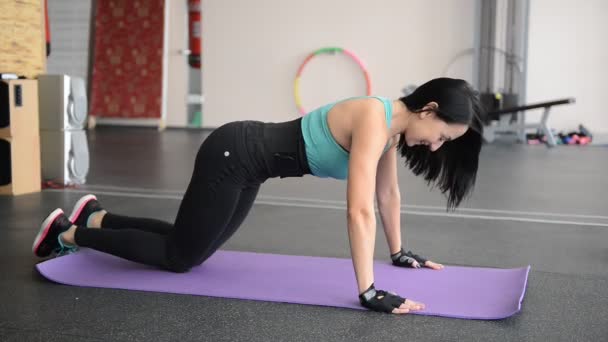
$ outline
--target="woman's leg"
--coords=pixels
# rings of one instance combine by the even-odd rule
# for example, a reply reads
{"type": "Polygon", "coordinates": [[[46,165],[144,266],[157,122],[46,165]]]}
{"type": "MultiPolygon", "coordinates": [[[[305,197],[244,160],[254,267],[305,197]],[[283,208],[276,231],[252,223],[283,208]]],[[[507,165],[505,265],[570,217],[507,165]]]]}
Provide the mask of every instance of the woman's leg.
{"type": "Polygon", "coordinates": [[[259,191],[261,185],[257,184],[258,185],[252,185],[245,188],[241,191],[237,206],[230,221],[217,240],[210,247],[202,258],[196,264],[201,264],[226,242],[236,231],[242,224],[251,209],[259,191]]]}
{"type": "Polygon", "coordinates": [[[215,251],[214,247],[223,234],[232,218],[238,206],[241,193],[241,186],[225,181],[213,187],[208,184],[191,184],[185,195],[177,215],[173,230],[167,235],[169,252],[177,260],[182,262],[181,266],[189,268],[200,264],[215,251]]]}
{"type": "MultiPolygon", "coordinates": [[[[171,229],[168,234],[161,234],[143,230],[123,228],[119,229],[104,229],[76,228],[73,234],[74,243],[79,246],[91,248],[129,260],[137,262],[160,267],[178,272],[186,271],[195,265],[222,233],[227,226],[237,205],[240,191],[230,186],[217,187],[222,196],[216,196],[211,200],[207,193],[208,189],[201,187],[191,187],[184,197],[176,223],[176,229],[171,229]]],[[[66,243],[73,243],[67,238],[66,243]]],[[[69,237],[69,230],[65,236],[69,237]]]]}
{"type": "Polygon", "coordinates": [[[166,235],[173,229],[173,225],[165,221],[155,219],[131,217],[119,215],[107,212],[101,212],[96,215],[102,216],[99,219],[99,228],[110,229],[134,229],[166,235]]]}
{"type": "Polygon", "coordinates": [[[157,266],[178,272],[183,272],[198,264],[200,259],[209,252],[214,251],[213,246],[227,227],[238,204],[241,191],[239,187],[227,182],[218,185],[213,191],[205,184],[198,184],[196,182],[191,184],[183,199],[174,228],[167,235],[139,229],[122,228],[118,229],[95,229],[79,227],[73,227],[62,235],[62,240],[67,243],[90,248],[136,262],[157,266]]]}
{"type": "MultiPolygon", "coordinates": [[[[166,235],[134,229],[97,229],[77,228],[72,232],[68,231],[63,235],[68,243],[72,243],[71,238],[77,245],[94,249],[134,261],[162,267],[178,272],[184,272],[203,261],[216,250],[218,244],[228,238],[225,233],[239,204],[244,183],[238,158],[228,152],[234,151],[234,126],[216,130],[205,142],[198,153],[192,178],[180,206],[173,229],[166,235]]],[[[233,231],[238,227],[231,227],[233,231]]]]}
{"type": "MultiPolygon", "coordinates": [[[[125,217],[119,216],[120,226],[124,226],[125,222],[132,221],[144,229],[115,228],[103,227],[105,229],[74,228],[74,241],[68,240],[67,243],[75,243],[80,246],[93,248],[97,250],[133,261],[178,271],[184,271],[189,268],[172,265],[171,258],[167,251],[167,246],[169,242],[165,233],[156,233],[148,229],[157,225],[152,219],[149,226],[145,224],[147,219],[125,217]]],[[[218,221],[214,223],[209,221],[206,225],[189,225],[185,227],[196,227],[196,232],[188,232],[182,229],[178,235],[192,237],[191,241],[206,242],[211,242],[197,257],[196,253],[188,258],[194,264],[199,265],[209,257],[231,237],[241,225],[249,212],[259,191],[259,185],[245,188],[238,195],[238,200],[232,216],[227,224],[218,221]]],[[[224,209],[234,200],[224,195],[232,193],[222,186],[224,209]]],[[[196,246],[193,248],[182,244],[180,248],[196,250],[196,246]]],[[[166,223],[169,227],[168,231],[173,231],[172,225],[166,223]]],[[[213,215],[221,221],[221,215],[213,215]]],[[[211,207],[210,213],[215,212],[211,207]]]]}
{"type": "Polygon", "coordinates": [[[94,229],[82,227],[74,227],[62,234],[61,238],[64,243],[90,248],[136,262],[168,269],[171,269],[166,245],[167,235],[150,232],[136,229],[94,229]]]}
{"type": "Polygon", "coordinates": [[[103,208],[95,195],[89,194],[80,198],[76,203],[69,218],[76,226],[95,228],[124,229],[136,229],[166,235],[172,228],[172,224],[160,220],[145,218],[139,218],[123,216],[109,213],[103,208]]]}

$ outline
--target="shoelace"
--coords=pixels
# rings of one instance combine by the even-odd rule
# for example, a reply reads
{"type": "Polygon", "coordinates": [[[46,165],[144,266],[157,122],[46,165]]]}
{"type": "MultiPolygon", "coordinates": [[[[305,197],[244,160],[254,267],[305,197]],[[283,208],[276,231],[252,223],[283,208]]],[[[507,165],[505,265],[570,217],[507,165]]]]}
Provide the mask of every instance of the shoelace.
{"type": "Polygon", "coordinates": [[[58,257],[74,253],[78,250],[78,246],[72,245],[68,245],[64,244],[61,240],[61,233],[60,235],[59,233],[58,238],[59,247],[54,250],[55,256],[58,257]]]}
{"type": "Polygon", "coordinates": [[[78,251],[78,247],[74,246],[75,247],[63,247],[57,248],[54,252],[56,257],[58,257],[74,253],[78,251]]]}

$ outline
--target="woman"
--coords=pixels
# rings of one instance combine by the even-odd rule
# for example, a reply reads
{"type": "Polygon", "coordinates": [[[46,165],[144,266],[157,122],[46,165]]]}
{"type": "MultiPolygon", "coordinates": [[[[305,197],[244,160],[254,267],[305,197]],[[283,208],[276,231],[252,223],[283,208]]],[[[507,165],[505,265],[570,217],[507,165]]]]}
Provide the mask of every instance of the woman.
{"type": "Polygon", "coordinates": [[[393,263],[397,266],[442,269],[442,265],[427,260],[402,249],[400,229],[400,195],[397,180],[397,150],[415,174],[424,176],[427,181],[436,183],[447,197],[448,208],[456,208],[470,191],[475,181],[481,144],[480,104],[470,86],[463,80],[441,78],[429,81],[410,95],[394,101],[379,97],[364,97],[349,99],[324,106],[299,119],[282,123],[266,123],[251,121],[229,123],[213,131],[203,143],[197,155],[193,175],[182,201],[174,224],[151,219],[126,217],[106,212],[93,195],[84,196],[76,204],[69,218],[58,208],[45,220],[32,246],[36,256],[45,257],[55,252],[60,254],[80,246],[91,248],[123,258],[177,272],[185,272],[209,258],[240,226],[252,206],[261,184],[271,177],[300,177],[307,174],[347,180],[347,221],[351,252],[361,304],[372,310],[400,314],[423,309],[425,305],[374,288],[373,256],[375,229],[374,195],[377,201],[393,263]]]}

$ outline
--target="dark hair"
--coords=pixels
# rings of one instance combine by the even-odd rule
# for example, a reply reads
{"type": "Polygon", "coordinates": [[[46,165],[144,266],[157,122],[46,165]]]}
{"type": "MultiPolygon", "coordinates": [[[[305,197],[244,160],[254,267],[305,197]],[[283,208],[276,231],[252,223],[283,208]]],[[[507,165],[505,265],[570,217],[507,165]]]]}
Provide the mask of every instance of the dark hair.
{"type": "Polygon", "coordinates": [[[412,113],[420,113],[429,102],[437,102],[438,108],[434,111],[439,118],[449,124],[454,123],[467,124],[469,128],[464,135],[454,140],[445,142],[439,149],[433,152],[426,146],[420,145],[408,147],[403,134],[397,147],[402,157],[406,159],[405,164],[417,175],[423,175],[428,184],[438,186],[442,193],[447,195],[447,209],[454,209],[459,206],[463,199],[470,194],[475,184],[478,168],[479,155],[481,150],[483,129],[482,120],[483,111],[477,94],[469,84],[463,80],[446,78],[436,78],[420,86],[411,94],[400,99],[412,113]]]}

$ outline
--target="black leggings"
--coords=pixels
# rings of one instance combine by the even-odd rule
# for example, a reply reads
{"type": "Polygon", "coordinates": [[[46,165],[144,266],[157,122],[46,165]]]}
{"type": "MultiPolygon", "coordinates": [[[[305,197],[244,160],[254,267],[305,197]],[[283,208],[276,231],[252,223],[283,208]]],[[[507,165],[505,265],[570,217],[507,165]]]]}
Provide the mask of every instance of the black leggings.
{"type": "Polygon", "coordinates": [[[121,216],[107,212],[102,221],[102,229],[78,227],[75,234],[76,245],[90,248],[130,260],[159,267],[176,272],[185,272],[194,266],[201,264],[232,236],[245,219],[253,204],[262,183],[270,177],[300,177],[310,172],[306,158],[300,125],[301,119],[283,123],[265,123],[254,121],[233,122],[216,129],[202,144],[197,155],[192,178],[183,198],[174,224],[152,219],[121,216]]]}

